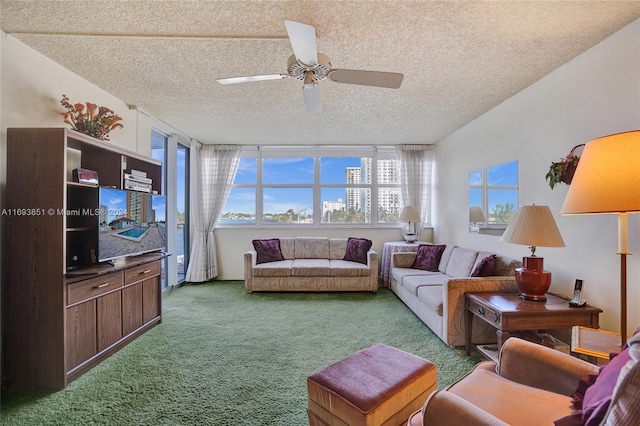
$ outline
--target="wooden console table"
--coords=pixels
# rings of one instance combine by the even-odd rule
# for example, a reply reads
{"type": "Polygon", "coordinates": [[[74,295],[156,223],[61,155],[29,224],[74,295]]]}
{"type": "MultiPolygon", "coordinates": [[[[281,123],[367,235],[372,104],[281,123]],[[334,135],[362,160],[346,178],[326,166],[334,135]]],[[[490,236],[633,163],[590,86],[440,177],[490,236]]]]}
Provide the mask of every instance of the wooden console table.
{"type": "Polygon", "coordinates": [[[473,318],[476,317],[496,328],[497,332],[497,345],[498,353],[504,341],[510,337],[510,333],[515,331],[561,329],[577,326],[584,326],[592,328],[599,328],[599,315],[602,309],[588,305],[577,308],[570,307],[567,300],[551,294],[547,294],[547,301],[533,301],[521,299],[518,293],[483,292],[483,293],[466,293],[466,353],[470,354],[472,344],[471,340],[472,332],[473,318]]]}

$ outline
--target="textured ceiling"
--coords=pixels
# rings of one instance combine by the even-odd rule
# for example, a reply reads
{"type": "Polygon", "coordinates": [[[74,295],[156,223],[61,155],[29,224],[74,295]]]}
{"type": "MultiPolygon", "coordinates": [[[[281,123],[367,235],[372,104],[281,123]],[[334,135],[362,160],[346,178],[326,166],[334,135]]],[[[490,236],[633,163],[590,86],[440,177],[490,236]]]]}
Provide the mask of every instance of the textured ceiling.
{"type": "Polygon", "coordinates": [[[369,144],[434,143],[492,108],[640,17],[640,1],[324,1],[174,1],[0,0],[1,29],[127,103],[135,105],[191,137],[205,143],[350,145],[369,144]],[[405,73],[402,88],[395,90],[335,83],[329,80],[321,82],[323,111],[311,114],[304,113],[300,81],[291,79],[221,86],[214,79],[226,77],[286,72],[286,62],[292,51],[283,22],[286,18],[315,26],[319,51],[328,55],[334,67],[405,73]]]}

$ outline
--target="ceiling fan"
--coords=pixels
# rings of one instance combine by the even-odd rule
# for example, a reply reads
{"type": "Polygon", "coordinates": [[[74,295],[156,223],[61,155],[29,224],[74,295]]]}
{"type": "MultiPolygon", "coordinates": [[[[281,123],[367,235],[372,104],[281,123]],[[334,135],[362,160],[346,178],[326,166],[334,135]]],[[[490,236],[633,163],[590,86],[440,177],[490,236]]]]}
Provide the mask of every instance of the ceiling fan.
{"type": "Polygon", "coordinates": [[[216,79],[217,82],[224,85],[267,80],[274,80],[294,78],[304,82],[302,89],[305,108],[306,112],[313,112],[320,111],[322,107],[318,82],[323,81],[328,77],[335,82],[398,89],[403,81],[403,74],[398,73],[344,69],[333,69],[329,59],[326,55],[317,52],[315,28],[310,25],[289,20],[285,20],[285,25],[294,53],[288,60],[287,69],[287,74],[272,74],[216,79]]]}

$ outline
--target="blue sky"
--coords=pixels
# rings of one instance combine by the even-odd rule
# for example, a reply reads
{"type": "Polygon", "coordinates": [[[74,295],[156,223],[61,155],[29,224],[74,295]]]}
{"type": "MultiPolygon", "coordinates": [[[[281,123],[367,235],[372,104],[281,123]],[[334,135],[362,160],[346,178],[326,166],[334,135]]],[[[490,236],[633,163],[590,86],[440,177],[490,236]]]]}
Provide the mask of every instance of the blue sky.
{"type": "MultiPolygon", "coordinates": [[[[518,161],[512,161],[512,162],[501,164],[487,169],[488,186],[512,186],[517,188],[518,182],[518,161]]],[[[499,204],[513,203],[516,210],[518,206],[517,191],[511,190],[489,190],[489,212],[493,211],[494,207],[499,204]]],[[[470,189],[469,194],[469,206],[481,206],[481,189],[470,189]]],[[[481,185],[481,171],[470,172],[469,179],[469,185],[481,185]]]]}
{"type": "MultiPolygon", "coordinates": [[[[107,224],[120,215],[119,213],[126,211],[126,197],[127,191],[103,187],[102,187],[100,189],[100,205],[103,205],[107,207],[107,224]]],[[[165,221],[166,203],[166,199],[164,196],[156,195],[152,195],[152,205],[155,212],[157,222],[158,221],[165,221]]]]}
{"type": "MultiPolygon", "coordinates": [[[[274,183],[298,183],[313,184],[313,158],[272,158],[264,160],[264,166],[263,175],[265,184],[274,183]]],[[[291,209],[298,211],[306,209],[306,214],[311,214],[313,210],[313,189],[301,188],[289,188],[285,189],[275,188],[267,188],[264,194],[265,213],[281,213],[291,209]]],[[[323,157],[321,164],[321,184],[345,184],[345,168],[350,167],[360,167],[360,157],[323,157]]],[[[255,212],[255,190],[239,188],[232,191],[223,212],[255,212]]],[[[256,184],[256,158],[242,158],[237,172],[235,184],[256,184]]],[[[345,188],[323,188],[321,195],[321,201],[336,201],[341,198],[345,202],[345,188]]]]}

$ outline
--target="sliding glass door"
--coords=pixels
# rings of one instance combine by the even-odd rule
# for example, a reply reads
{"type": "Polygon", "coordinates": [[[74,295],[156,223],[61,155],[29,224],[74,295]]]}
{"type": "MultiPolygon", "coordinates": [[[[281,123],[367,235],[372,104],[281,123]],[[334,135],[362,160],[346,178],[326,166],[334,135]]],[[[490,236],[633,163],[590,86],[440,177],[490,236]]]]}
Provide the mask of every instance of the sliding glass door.
{"type": "Polygon", "coordinates": [[[162,278],[162,288],[179,284],[185,280],[186,268],[188,264],[189,246],[189,147],[177,142],[177,136],[168,136],[157,131],[152,131],[151,157],[162,162],[163,166],[163,173],[162,192],[167,198],[166,231],[167,252],[171,254],[164,263],[162,278]]]}
{"type": "Polygon", "coordinates": [[[186,273],[186,266],[188,265],[189,251],[189,222],[188,224],[189,212],[189,148],[179,143],[178,142],[176,151],[177,157],[176,178],[177,188],[176,249],[177,271],[177,283],[184,282],[186,273]]]}

